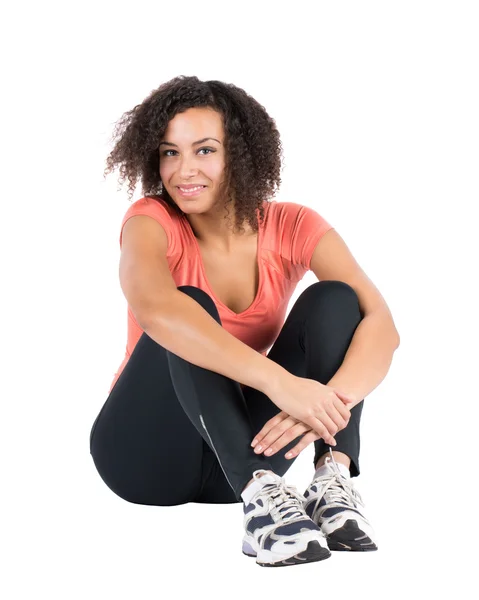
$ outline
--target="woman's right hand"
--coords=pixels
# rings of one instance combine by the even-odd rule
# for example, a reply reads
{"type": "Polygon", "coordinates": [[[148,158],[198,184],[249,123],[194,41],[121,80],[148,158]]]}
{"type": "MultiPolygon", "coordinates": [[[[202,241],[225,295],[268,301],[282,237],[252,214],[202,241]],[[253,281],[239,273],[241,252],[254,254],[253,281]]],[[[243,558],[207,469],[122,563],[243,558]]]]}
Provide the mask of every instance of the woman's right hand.
{"type": "Polygon", "coordinates": [[[333,436],[339,431],[346,427],[350,418],[350,412],[346,405],[354,402],[340,399],[333,389],[314,380],[293,375],[289,372],[286,377],[280,377],[272,388],[268,390],[267,395],[274,404],[291,416],[311,427],[327,444],[335,446],[336,442],[333,436]]]}

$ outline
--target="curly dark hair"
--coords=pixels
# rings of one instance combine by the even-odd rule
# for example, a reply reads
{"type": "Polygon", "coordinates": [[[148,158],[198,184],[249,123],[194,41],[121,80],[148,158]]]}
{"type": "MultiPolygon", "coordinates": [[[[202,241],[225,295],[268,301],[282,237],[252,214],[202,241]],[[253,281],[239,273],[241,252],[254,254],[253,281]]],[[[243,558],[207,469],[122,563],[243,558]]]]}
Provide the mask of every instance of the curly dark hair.
{"type": "Polygon", "coordinates": [[[178,76],[164,83],[150,93],[143,102],[124,114],[115,125],[112,140],[117,140],[106,162],[104,177],[120,165],[120,186],[128,179],[128,196],[131,201],[139,177],[142,181],[142,196],[161,197],[180,214],[185,214],[173,200],[163,186],[159,172],[159,141],[165,133],[169,122],[175,115],[193,107],[211,107],[222,115],[225,136],[225,205],[234,201],[236,222],[234,227],[243,230],[242,224],[246,220],[255,233],[259,230],[255,212],[259,208],[261,223],[264,218],[263,202],[274,196],[281,183],[280,173],[282,168],[283,151],[279,133],[273,120],[262,105],[242,89],[230,84],[215,80],[202,82],[195,76],[178,76]]]}

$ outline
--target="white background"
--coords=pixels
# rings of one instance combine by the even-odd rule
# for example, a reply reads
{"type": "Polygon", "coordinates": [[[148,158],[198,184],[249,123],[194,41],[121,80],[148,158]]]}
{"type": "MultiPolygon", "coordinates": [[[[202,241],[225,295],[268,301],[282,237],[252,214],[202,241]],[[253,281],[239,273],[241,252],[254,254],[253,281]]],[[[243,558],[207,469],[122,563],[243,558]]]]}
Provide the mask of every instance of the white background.
{"type": "MultiPolygon", "coordinates": [[[[478,199],[478,3],[457,1],[242,2],[232,5],[209,2],[40,3],[26,2],[2,10],[2,276],[2,492],[3,597],[7,599],[47,597],[76,599],[183,598],[329,598],[478,597],[471,557],[477,556],[477,346],[478,332],[476,210],[478,199]],[[278,124],[286,157],[278,199],[310,205],[332,223],[390,306],[402,340],[386,379],[365,401],[361,430],[361,475],[354,482],[366,502],[366,513],[378,534],[378,553],[335,553],[326,561],[282,569],[263,569],[241,553],[242,515],[241,504],[153,507],[130,504],[115,495],[100,479],[89,453],[89,432],[123,356],[126,342],[126,305],[118,279],[120,221],[128,206],[126,185],[119,191],[116,173],[102,179],[114,122],[162,83],[180,74],[235,83],[261,102],[278,124]]],[[[313,445],[304,451],[284,477],[302,492],[312,476],[313,445]]],[[[310,271],[298,286],[291,302],[316,279],[310,271]]]]}

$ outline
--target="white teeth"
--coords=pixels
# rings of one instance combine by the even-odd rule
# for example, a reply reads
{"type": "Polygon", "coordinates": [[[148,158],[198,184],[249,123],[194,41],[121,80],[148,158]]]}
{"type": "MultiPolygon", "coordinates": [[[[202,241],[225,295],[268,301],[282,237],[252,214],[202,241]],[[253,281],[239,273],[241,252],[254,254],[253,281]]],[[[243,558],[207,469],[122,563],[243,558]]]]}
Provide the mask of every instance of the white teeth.
{"type": "Polygon", "coordinates": [[[204,186],[198,186],[194,188],[185,189],[180,187],[179,189],[184,192],[192,192],[201,189],[203,189],[204,186]]]}

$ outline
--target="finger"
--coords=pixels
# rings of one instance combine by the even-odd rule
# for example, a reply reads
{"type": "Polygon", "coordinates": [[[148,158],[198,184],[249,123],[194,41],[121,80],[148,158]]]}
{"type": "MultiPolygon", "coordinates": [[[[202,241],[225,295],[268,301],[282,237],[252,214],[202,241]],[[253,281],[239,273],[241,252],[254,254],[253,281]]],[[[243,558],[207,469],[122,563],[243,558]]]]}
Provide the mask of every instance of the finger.
{"type": "Polygon", "coordinates": [[[337,417],[339,416],[343,423],[337,421],[337,419],[333,419],[340,429],[344,429],[349,422],[351,416],[351,412],[347,407],[340,399],[336,398],[333,403],[335,408],[337,417]]]}
{"type": "Polygon", "coordinates": [[[305,419],[306,424],[310,425],[314,432],[316,432],[324,441],[330,445],[335,446],[336,442],[333,436],[329,432],[327,428],[323,423],[323,418],[330,421],[331,425],[333,423],[324,412],[324,418],[321,414],[321,420],[316,416],[310,416],[305,419]]]}
{"type": "Polygon", "coordinates": [[[295,458],[300,452],[310,444],[321,437],[315,431],[310,431],[304,435],[300,441],[290,450],[286,453],[285,458],[290,459],[295,458]]]}
{"type": "Polygon", "coordinates": [[[269,446],[265,446],[265,455],[270,456],[274,454],[280,450],[303,433],[311,431],[311,428],[303,423],[300,422],[293,426],[292,426],[287,430],[271,444],[269,446]]]}
{"type": "Polygon", "coordinates": [[[266,435],[279,424],[290,416],[284,411],[282,411],[276,415],[265,423],[263,427],[254,438],[251,444],[252,447],[256,447],[259,442],[263,440],[264,436],[266,435]]]}
{"type": "Polygon", "coordinates": [[[262,439],[267,433],[284,419],[289,417],[288,413],[282,411],[276,415],[271,419],[267,421],[263,427],[254,438],[251,444],[252,447],[255,447],[262,439]]]}
{"type": "Polygon", "coordinates": [[[290,417],[288,417],[278,424],[266,434],[262,440],[255,447],[255,452],[261,452],[265,450],[278,440],[277,439],[283,435],[283,433],[296,424],[290,417]]]}
{"type": "Polygon", "coordinates": [[[325,409],[329,417],[334,423],[337,429],[333,432],[329,431],[334,435],[339,431],[344,429],[347,425],[350,417],[350,413],[346,407],[341,401],[341,400],[335,397],[331,402],[332,403],[326,405],[325,409]],[[341,407],[338,405],[342,405],[341,407]]]}
{"type": "MultiPolygon", "coordinates": [[[[334,435],[338,432],[338,427],[334,421],[328,413],[331,409],[332,405],[330,407],[329,405],[320,410],[320,412],[316,416],[323,424],[326,428],[329,439],[334,441],[334,435]]],[[[327,441],[325,437],[325,441],[327,441]]]]}

